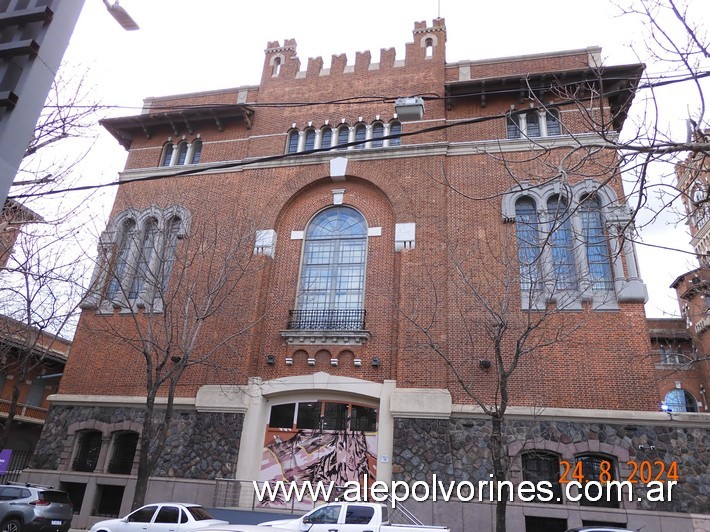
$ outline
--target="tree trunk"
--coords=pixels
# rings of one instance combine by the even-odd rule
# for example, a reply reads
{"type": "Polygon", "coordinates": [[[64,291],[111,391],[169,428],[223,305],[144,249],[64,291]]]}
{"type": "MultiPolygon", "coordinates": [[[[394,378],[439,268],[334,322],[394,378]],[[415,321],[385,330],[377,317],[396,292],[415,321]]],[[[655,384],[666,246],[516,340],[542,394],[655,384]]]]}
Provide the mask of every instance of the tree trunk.
{"type": "Polygon", "coordinates": [[[503,438],[502,424],[503,420],[501,414],[497,413],[492,416],[491,452],[494,476],[496,483],[495,489],[497,493],[501,485],[500,496],[496,498],[496,532],[506,532],[506,514],[509,491],[507,484],[499,484],[507,479],[507,460],[506,451],[503,438]]]}
{"type": "Polygon", "coordinates": [[[152,438],[153,427],[154,398],[149,395],[144,414],[145,415],[140,440],[140,446],[138,466],[136,484],[131,509],[134,510],[144,505],[147,491],[149,477],[152,471],[150,456],[150,446],[152,438]]]}
{"type": "Polygon", "coordinates": [[[8,414],[4,425],[4,429],[0,438],[0,450],[5,448],[8,440],[8,435],[16,414],[19,397],[19,387],[20,381],[18,377],[14,382],[12,390],[11,401],[8,408],[8,414]]]}

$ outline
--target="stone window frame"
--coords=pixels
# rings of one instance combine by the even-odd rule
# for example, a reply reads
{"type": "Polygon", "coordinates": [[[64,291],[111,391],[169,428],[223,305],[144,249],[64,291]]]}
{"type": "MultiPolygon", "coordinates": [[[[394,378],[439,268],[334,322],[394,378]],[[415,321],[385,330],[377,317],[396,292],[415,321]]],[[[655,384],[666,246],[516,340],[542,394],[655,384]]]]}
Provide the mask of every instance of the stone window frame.
{"type": "MultiPolygon", "coordinates": [[[[598,440],[588,440],[571,443],[563,443],[558,441],[534,439],[523,441],[516,441],[508,444],[508,456],[511,464],[509,480],[516,485],[523,481],[522,455],[527,452],[549,452],[559,455],[561,460],[567,460],[573,469],[578,457],[595,455],[614,460],[616,480],[624,480],[628,478],[632,471],[628,464],[631,459],[629,450],[619,445],[602,442],[598,440]]],[[[623,497],[623,502],[612,510],[634,510],[640,508],[638,500],[629,501],[623,497]]],[[[563,489],[562,506],[571,505],[577,508],[593,510],[598,507],[581,505],[579,501],[573,501],[565,499],[563,489]]],[[[571,487],[571,493],[576,496],[580,495],[576,487],[571,487]]]]}
{"type": "Polygon", "coordinates": [[[541,282],[536,286],[526,287],[521,279],[521,308],[526,309],[544,310],[549,302],[553,302],[566,310],[581,310],[583,302],[588,301],[594,310],[617,310],[619,302],[644,300],[645,294],[634,290],[629,295],[624,292],[627,283],[638,283],[642,286],[638,273],[635,251],[630,239],[633,227],[628,209],[620,203],[614,190],[591,179],[587,179],[573,185],[562,185],[558,182],[535,185],[523,182],[507,191],[502,199],[502,217],[504,223],[516,223],[516,205],[520,199],[529,198],[536,207],[541,235],[540,241],[544,242],[551,222],[547,209],[548,201],[555,196],[566,199],[570,215],[574,260],[577,281],[575,289],[557,289],[553,273],[553,260],[549,246],[543,247],[539,260],[541,282]],[[589,261],[583,223],[583,211],[580,207],[585,199],[590,196],[599,198],[602,221],[608,241],[611,274],[610,289],[601,290],[595,287],[590,275],[589,261]],[[624,262],[628,271],[628,277],[624,271],[624,262]]]}
{"type": "Polygon", "coordinates": [[[80,435],[89,431],[101,433],[101,447],[93,473],[106,473],[108,469],[109,451],[113,451],[113,436],[118,433],[134,432],[139,435],[139,440],[135,450],[133,472],[137,466],[136,458],[140,451],[140,436],[142,432],[142,424],[138,422],[129,420],[113,423],[107,423],[92,419],[77,422],[70,424],[67,429],[67,437],[60,458],[59,470],[73,471],[73,464],[78,447],[80,435]]]}
{"type": "Polygon", "coordinates": [[[99,243],[99,260],[93,275],[90,292],[81,308],[97,308],[100,313],[112,313],[115,308],[120,308],[122,312],[130,313],[139,308],[149,308],[151,312],[162,312],[162,300],[156,295],[165,287],[170,276],[175,256],[177,242],[190,234],[191,216],[187,209],[179,205],[173,205],[162,209],[154,206],[141,210],[130,208],[123,211],[110,221],[108,227],[101,235],[99,243]],[[160,279],[146,280],[142,285],[139,293],[131,294],[134,280],[142,254],[143,240],[147,237],[146,228],[153,222],[157,223],[159,243],[151,254],[150,263],[146,266],[150,272],[160,272],[160,279]],[[118,271],[113,271],[117,266],[117,261],[125,261],[125,265],[118,271]]]}
{"type": "Polygon", "coordinates": [[[510,140],[533,139],[563,136],[564,132],[562,125],[560,112],[557,107],[551,106],[540,109],[532,109],[525,111],[511,111],[506,119],[506,138],[510,140]],[[536,118],[537,122],[537,129],[533,130],[530,125],[533,123],[532,118],[536,118]]]}
{"type": "Polygon", "coordinates": [[[169,139],[162,147],[158,166],[165,167],[199,164],[203,147],[203,142],[199,136],[189,143],[185,138],[176,143],[169,139]]]}

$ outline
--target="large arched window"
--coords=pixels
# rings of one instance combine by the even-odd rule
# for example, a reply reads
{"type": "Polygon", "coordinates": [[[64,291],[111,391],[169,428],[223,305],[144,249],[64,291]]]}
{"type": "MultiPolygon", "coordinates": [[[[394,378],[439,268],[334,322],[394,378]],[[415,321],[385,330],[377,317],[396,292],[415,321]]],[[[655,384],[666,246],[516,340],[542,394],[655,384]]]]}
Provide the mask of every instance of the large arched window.
{"type": "Polygon", "coordinates": [[[547,206],[550,229],[549,241],[552,257],[553,277],[555,281],[555,285],[558,290],[568,290],[576,288],[576,271],[573,244],[573,239],[570,220],[570,214],[566,200],[558,195],[554,195],[548,201],[547,206]]]}
{"type": "Polygon", "coordinates": [[[367,134],[366,126],[363,124],[358,124],[355,128],[355,141],[361,142],[354,147],[357,149],[361,149],[365,148],[366,132],[367,134]]]}
{"type": "Polygon", "coordinates": [[[337,133],[337,145],[341,146],[349,142],[349,128],[346,124],[338,128],[337,133]]]}
{"type": "Polygon", "coordinates": [[[539,225],[536,207],[534,202],[530,198],[524,197],[517,201],[515,206],[516,220],[516,231],[518,243],[518,255],[521,278],[521,289],[526,290],[538,287],[540,270],[538,260],[541,254],[539,234],[539,225]]]}
{"type": "Polygon", "coordinates": [[[308,151],[309,150],[313,150],[315,147],[316,133],[314,129],[310,128],[305,131],[305,139],[304,150],[308,151]]]}
{"type": "Polygon", "coordinates": [[[382,138],[384,135],[384,125],[380,122],[376,122],[372,127],[372,141],[371,146],[374,148],[379,148],[383,146],[383,142],[382,138]]]}
{"type": "Polygon", "coordinates": [[[617,468],[617,462],[615,458],[603,455],[590,454],[577,457],[577,462],[581,464],[584,488],[580,488],[580,505],[585,506],[591,506],[615,508],[619,507],[620,496],[618,486],[606,485],[604,481],[609,482],[617,480],[618,476],[616,472],[617,468]],[[588,487],[585,485],[592,480],[597,483],[588,487]],[[588,491],[588,498],[585,494],[585,487],[588,491]],[[601,479],[602,484],[598,484],[601,479]]]}
{"type": "Polygon", "coordinates": [[[125,286],[126,279],[128,275],[129,265],[136,225],[135,220],[131,219],[127,219],[122,225],[119,239],[118,252],[112,266],[106,295],[107,299],[112,300],[118,296],[122,286],[125,286]]]}
{"type": "Polygon", "coordinates": [[[612,290],[612,276],[608,240],[605,233],[600,201],[596,195],[589,195],[584,198],[580,205],[583,230],[583,240],[585,244],[589,271],[589,280],[593,290],[612,290]]]}
{"type": "Polygon", "coordinates": [[[178,146],[178,154],[177,165],[184,165],[187,159],[188,149],[189,147],[187,142],[183,141],[178,146]]]}
{"type": "Polygon", "coordinates": [[[153,283],[156,273],[153,269],[153,258],[156,253],[160,238],[160,231],[158,226],[158,222],[155,218],[150,218],[146,222],[142,233],[139,254],[128,298],[132,300],[136,299],[143,291],[146,285],[153,283]]]}
{"type": "MultiPolygon", "coordinates": [[[[389,135],[401,135],[402,131],[401,123],[397,121],[390,122],[390,130],[389,135]]],[[[401,145],[401,137],[397,136],[397,137],[389,139],[389,146],[397,146],[401,145]]]]}
{"type": "Polygon", "coordinates": [[[562,504],[562,491],[560,481],[560,460],[558,455],[553,453],[542,451],[530,451],[524,453],[521,458],[522,471],[524,480],[536,483],[544,482],[548,482],[553,493],[553,498],[550,500],[538,499],[537,502],[548,502],[562,504]]]}
{"type": "Polygon", "coordinates": [[[299,133],[297,130],[293,130],[288,134],[287,147],[286,153],[296,153],[298,150],[299,137],[299,133]]]}
{"type": "Polygon", "coordinates": [[[192,152],[190,157],[189,164],[198,164],[200,161],[202,149],[202,141],[198,140],[192,143],[192,152]]]}
{"type": "Polygon", "coordinates": [[[321,131],[321,148],[325,149],[331,147],[332,141],[332,137],[333,133],[332,128],[328,127],[324,127],[321,131]]]}
{"type": "Polygon", "coordinates": [[[344,206],[330,207],[316,215],[306,229],[297,308],[302,319],[296,328],[321,329],[361,329],[364,292],[364,286],[367,240],[367,227],[364,217],[355,209],[344,206]]]}

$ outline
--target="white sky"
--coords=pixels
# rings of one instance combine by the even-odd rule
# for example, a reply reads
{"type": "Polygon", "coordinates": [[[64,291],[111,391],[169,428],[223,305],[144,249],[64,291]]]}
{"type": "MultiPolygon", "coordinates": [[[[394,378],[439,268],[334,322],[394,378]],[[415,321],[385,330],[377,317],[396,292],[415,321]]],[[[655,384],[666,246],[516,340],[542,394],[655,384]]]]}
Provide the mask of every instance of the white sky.
{"type": "MultiPolygon", "coordinates": [[[[242,2],[235,0],[121,0],[121,4],[140,25],[140,31],[126,32],[111,18],[101,0],[87,0],[64,59],[67,63],[89,68],[89,81],[104,104],[123,107],[110,112],[111,116],[138,114],[145,97],[259,84],[267,42],[295,38],[303,69],[309,57],[322,56],[327,67],[333,54],[347,53],[348,63],[353,64],[356,51],[371,50],[373,63],[379,61],[379,49],[396,47],[397,58],[404,58],[404,44],[411,41],[414,21],[431,21],[439,15],[447,20],[447,62],[600,46],[607,65],[638,62],[630,46],[641,42],[636,22],[627,17],[618,18],[619,9],[606,0],[564,1],[498,0],[494,2],[453,0],[362,0],[348,5],[331,0],[242,2]]],[[[653,251],[639,245],[641,274],[649,289],[650,300],[646,307],[648,317],[660,317],[669,312],[677,315],[677,302],[668,285],[680,274],[696,266],[684,255],[667,251],[653,251]]],[[[125,150],[104,130],[83,166],[89,182],[113,181],[125,163],[125,150]]],[[[661,223],[645,233],[643,239],[671,247],[683,245],[689,240],[685,226],[661,223]]],[[[673,129],[683,131],[688,102],[677,96],[677,89],[661,96],[673,129]]],[[[710,20],[710,0],[693,0],[702,20],[710,20]]],[[[113,197],[104,195],[107,206],[113,197]]]]}

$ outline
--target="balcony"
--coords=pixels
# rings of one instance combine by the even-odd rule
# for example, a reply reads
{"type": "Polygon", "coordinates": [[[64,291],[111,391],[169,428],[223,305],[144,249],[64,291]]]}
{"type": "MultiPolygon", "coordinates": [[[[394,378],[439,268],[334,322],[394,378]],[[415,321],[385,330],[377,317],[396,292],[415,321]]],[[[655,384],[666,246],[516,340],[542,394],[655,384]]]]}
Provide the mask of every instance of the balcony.
{"type": "Polygon", "coordinates": [[[289,345],[362,345],[369,339],[370,333],[366,329],[366,311],[349,309],[329,309],[325,310],[289,310],[289,319],[286,329],[279,332],[289,345]]]}

